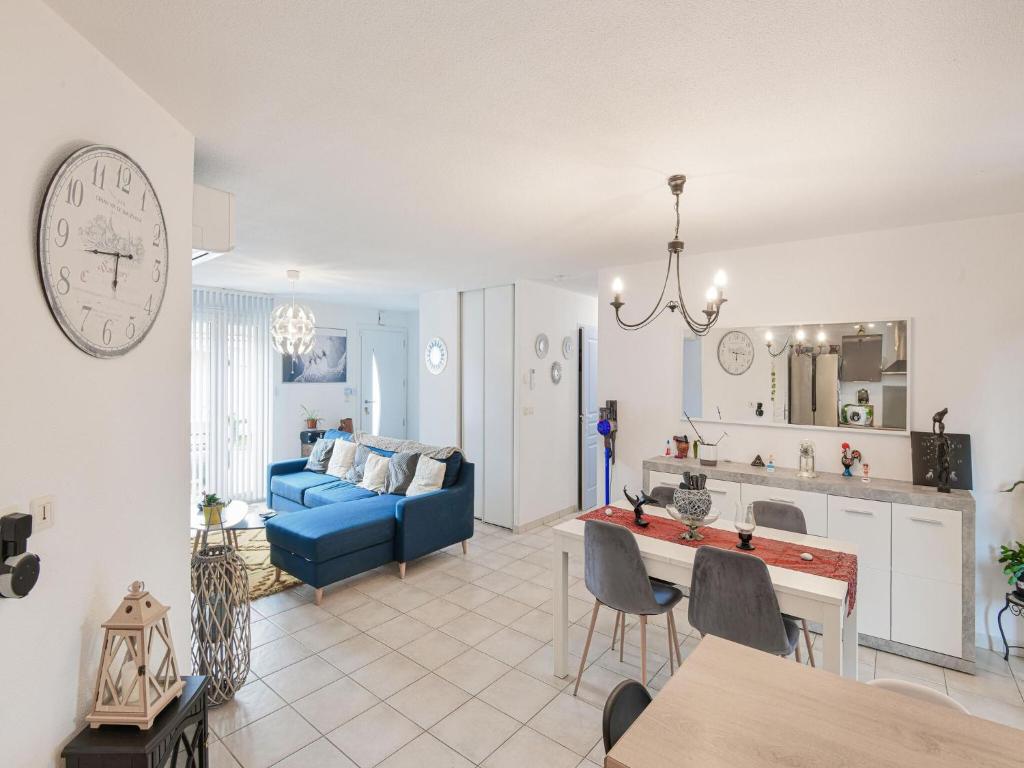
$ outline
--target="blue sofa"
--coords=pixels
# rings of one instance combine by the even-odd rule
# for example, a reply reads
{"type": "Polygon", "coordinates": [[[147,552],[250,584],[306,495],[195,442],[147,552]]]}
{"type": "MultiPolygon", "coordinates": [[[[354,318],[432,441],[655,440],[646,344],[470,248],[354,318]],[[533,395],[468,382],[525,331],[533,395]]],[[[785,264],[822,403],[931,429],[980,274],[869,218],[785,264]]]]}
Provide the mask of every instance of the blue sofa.
{"type": "MultiPolygon", "coordinates": [[[[327,474],[307,471],[305,458],[272,463],[267,472],[267,505],[279,513],[267,522],[266,534],[271,550],[271,564],[316,588],[316,603],[320,604],[324,586],[393,561],[398,561],[400,574],[404,579],[406,562],[462,541],[464,552],[473,532],[474,466],[457,453],[448,460],[442,489],[413,497],[372,492],[327,474]]],[[[322,439],[352,439],[352,434],[331,429],[322,439]]],[[[388,457],[394,453],[370,447],[371,451],[388,457]]]]}

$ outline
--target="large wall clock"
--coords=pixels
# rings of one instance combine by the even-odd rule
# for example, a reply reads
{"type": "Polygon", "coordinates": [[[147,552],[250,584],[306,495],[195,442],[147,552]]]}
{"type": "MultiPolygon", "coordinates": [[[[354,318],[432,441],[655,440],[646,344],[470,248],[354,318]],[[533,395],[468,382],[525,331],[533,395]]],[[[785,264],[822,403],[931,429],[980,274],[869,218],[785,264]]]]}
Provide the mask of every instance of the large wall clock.
{"type": "Polygon", "coordinates": [[[53,176],[41,208],[38,233],[38,251],[40,275],[52,313],[66,336],[83,351],[100,358],[119,357],[132,349],[146,337],[159,313],[167,286],[168,248],[165,220],[155,190],[141,167],[125,154],[110,147],[92,145],[71,153],[53,176]]]}
{"type": "Polygon", "coordinates": [[[718,347],[718,359],[721,366],[726,372],[732,375],[739,375],[745,373],[750,367],[754,358],[754,348],[750,338],[745,332],[733,330],[724,334],[720,340],[718,347]]]}

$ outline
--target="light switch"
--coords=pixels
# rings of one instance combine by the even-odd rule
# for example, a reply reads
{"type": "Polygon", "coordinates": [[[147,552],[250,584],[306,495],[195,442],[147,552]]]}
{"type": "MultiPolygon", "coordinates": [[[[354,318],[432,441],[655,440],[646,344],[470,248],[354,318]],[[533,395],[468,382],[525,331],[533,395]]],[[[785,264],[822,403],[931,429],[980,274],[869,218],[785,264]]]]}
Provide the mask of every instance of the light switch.
{"type": "Polygon", "coordinates": [[[54,496],[42,496],[30,500],[30,512],[33,518],[33,534],[51,527],[54,525],[55,500],[54,496]]]}

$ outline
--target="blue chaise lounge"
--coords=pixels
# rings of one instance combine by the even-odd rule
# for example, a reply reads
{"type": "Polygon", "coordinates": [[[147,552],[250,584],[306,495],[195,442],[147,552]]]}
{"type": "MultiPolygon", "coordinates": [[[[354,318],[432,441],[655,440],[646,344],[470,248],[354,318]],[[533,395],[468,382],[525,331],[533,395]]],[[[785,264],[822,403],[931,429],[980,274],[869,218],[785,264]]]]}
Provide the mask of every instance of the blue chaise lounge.
{"type": "MultiPolygon", "coordinates": [[[[315,588],[317,605],[322,599],[324,586],[393,561],[398,561],[400,574],[404,579],[406,562],[462,541],[464,553],[473,534],[474,466],[456,452],[447,458],[442,489],[411,497],[373,492],[328,474],[306,470],[306,458],[271,463],[267,475],[267,505],[279,514],[267,521],[266,534],[271,549],[271,564],[315,588]]],[[[353,440],[352,434],[331,429],[322,440],[353,440]]],[[[394,452],[367,446],[373,452],[390,457],[394,452]]]]}

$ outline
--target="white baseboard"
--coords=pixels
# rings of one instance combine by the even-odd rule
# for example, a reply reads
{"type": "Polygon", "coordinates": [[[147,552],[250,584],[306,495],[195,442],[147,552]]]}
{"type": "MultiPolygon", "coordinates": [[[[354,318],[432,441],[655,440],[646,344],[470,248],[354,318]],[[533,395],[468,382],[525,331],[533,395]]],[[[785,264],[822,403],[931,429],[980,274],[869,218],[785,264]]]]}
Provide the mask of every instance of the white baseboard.
{"type": "Polygon", "coordinates": [[[546,525],[567,515],[572,514],[579,511],[577,505],[573,504],[561,510],[556,511],[545,516],[532,521],[524,525],[517,525],[513,527],[513,532],[517,534],[521,534],[542,526],[546,525]]]}

